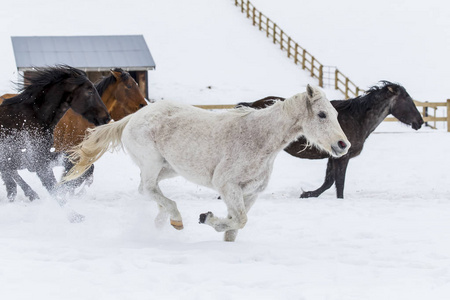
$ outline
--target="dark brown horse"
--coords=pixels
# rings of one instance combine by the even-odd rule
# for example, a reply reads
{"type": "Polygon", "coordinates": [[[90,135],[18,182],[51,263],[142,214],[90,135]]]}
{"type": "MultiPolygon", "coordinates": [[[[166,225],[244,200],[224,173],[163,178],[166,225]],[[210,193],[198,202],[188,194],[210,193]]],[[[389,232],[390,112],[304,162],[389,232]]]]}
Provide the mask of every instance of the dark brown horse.
{"type": "MultiPolygon", "coordinates": [[[[325,180],[321,187],[313,191],[305,191],[301,194],[300,198],[317,197],[332,186],[335,182],[338,199],[344,197],[344,186],[346,170],[350,159],[360,154],[363,148],[364,143],[367,138],[386,117],[391,114],[404,124],[411,125],[413,129],[417,130],[421,128],[423,120],[412,99],[405,89],[400,85],[386,81],[382,81],[379,85],[371,88],[363,95],[353,99],[345,100],[338,100],[330,101],[338,113],[338,120],[349,141],[351,142],[351,146],[347,154],[339,158],[335,158],[331,157],[326,153],[314,148],[308,147],[307,139],[301,138],[291,144],[283,150],[296,157],[311,159],[319,159],[328,158],[325,180]]],[[[246,106],[259,109],[264,108],[273,104],[277,101],[284,101],[283,97],[267,97],[252,103],[239,103],[238,106],[246,106]]]]}
{"type": "MultiPolygon", "coordinates": [[[[13,201],[17,193],[17,186],[16,181],[19,177],[17,170],[25,168],[32,172],[36,172],[45,188],[53,195],[57,193],[55,177],[51,167],[56,154],[50,151],[53,143],[53,133],[56,125],[68,109],[71,108],[88,120],[96,125],[101,125],[109,122],[110,117],[93,84],[88,79],[85,72],[68,66],[57,66],[57,67],[37,69],[30,75],[24,78],[25,84],[19,95],[5,100],[0,106],[0,170],[1,176],[6,186],[8,200],[13,201]]],[[[25,191],[27,196],[32,200],[38,196],[34,192],[25,191]]]]}

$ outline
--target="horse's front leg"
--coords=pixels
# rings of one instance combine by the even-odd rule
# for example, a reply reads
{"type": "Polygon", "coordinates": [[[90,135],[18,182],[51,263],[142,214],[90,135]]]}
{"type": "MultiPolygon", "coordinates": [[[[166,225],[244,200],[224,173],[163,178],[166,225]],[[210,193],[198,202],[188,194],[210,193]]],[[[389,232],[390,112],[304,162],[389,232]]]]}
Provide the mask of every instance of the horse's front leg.
{"type": "Polygon", "coordinates": [[[17,185],[12,176],[11,171],[3,170],[1,171],[0,171],[3,182],[4,181],[7,193],[7,197],[10,202],[12,202],[14,201],[17,194],[17,185]]]}
{"type": "Polygon", "coordinates": [[[344,186],[345,182],[346,170],[347,169],[350,157],[347,154],[345,157],[337,159],[335,162],[335,166],[334,168],[335,172],[336,188],[337,198],[343,199],[344,197],[344,186]]]}
{"type": "MultiPolygon", "coordinates": [[[[244,227],[247,221],[247,212],[244,201],[242,190],[238,185],[231,184],[227,184],[219,190],[226,205],[228,210],[228,218],[221,218],[217,217],[211,212],[205,213],[200,215],[199,223],[206,224],[212,226],[215,230],[219,232],[230,231],[241,229],[244,227]]],[[[236,238],[236,233],[230,232],[228,235],[226,234],[225,238],[229,237],[233,241],[233,234],[236,238]]]]}
{"type": "MultiPolygon", "coordinates": [[[[251,194],[253,195],[244,196],[244,202],[247,214],[254,203],[257,197],[257,194],[251,194]]],[[[225,232],[224,237],[224,241],[235,241],[238,231],[237,229],[235,230],[229,230],[225,232]]]]}
{"type": "Polygon", "coordinates": [[[316,197],[320,196],[323,192],[331,187],[335,181],[335,170],[334,172],[335,167],[335,163],[336,159],[332,158],[329,158],[328,160],[325,179],[323,185],[316,190],[312,191],[304,191],[300,196],[300,198],[305,198],[316,197]]]}

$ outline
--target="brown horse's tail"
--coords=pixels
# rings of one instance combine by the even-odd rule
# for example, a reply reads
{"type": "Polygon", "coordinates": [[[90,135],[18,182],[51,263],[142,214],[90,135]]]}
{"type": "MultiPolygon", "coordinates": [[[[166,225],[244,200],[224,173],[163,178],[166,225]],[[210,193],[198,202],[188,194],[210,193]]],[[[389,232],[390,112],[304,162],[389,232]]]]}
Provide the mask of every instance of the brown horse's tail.
{"type": "Polygon", "coordinates": [[[78,145],[72,148],[69,152],[70,153],[69,158],[75,164],[63,178],[62,182],[70,181],[79,177],[86,171],[106,152],[109,150],[113,151],[122,145],[121,140],[122,134],[124,129],[133,115],[128,115],[128,116],[118,121],[93,128],[88,130],[88,132],[83,141],[78,145]]]}

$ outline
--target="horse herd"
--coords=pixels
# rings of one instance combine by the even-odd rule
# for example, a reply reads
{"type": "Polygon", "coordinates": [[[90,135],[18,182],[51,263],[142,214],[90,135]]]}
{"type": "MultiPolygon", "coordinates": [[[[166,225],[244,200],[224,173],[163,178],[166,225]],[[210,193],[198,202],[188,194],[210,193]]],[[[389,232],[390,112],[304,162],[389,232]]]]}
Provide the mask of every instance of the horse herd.
{"type": "Polygon", "coordinates": [[[384,81],[368,90],[363,96],[348,100],[328,101],[322,90],[308,85],[305,91],[289,98],[269,97],[250,103],[239,103],[235,109],[220,113],[168,101],[161,101],[148,105],[131,76],[119,68],[111,70],[111,74],[94,85],[81,70],[65,65],[38,69],[26,78],[19,94],[3,100],[0,106],[0,172],[5,185],[9,201],[15,201],[18,184],[31,201],[39,197],[19,175],[18,170],[25,169],[36,173],[45,188],[64,207],[67,194],[73,194],[76,187],[92,183],[93,165],[106,151],[123,146],[140,169],[141,175],[139,191],[146,194],[157,203],[159,210],[155,223],[161,227],[168,219],[175,229],[183,229],[182,218],[175,202],[164,195],[158,186],[161,180],[180,175],[193,182],[217,190],[227,207],[228,217],[217,217],[211,212],[201,213],[199,222],[225,233],[224,241],[235,241],[238,231],[247,223],[247,214],[257,197],[267,186],[276,155],[283,150],[296,157],[312,159],[328,158],[325,182],[315,191],[302,192],[301,197],[317,197],[336,182],[337,198],[343,198],[345,174],[349,159],[360,154],[365,140],[389,113],[416,130],[424,123],[410,96],[402,86],[384,81]],[[58,183],[51,169],[58,164],[65,167],[64,177],[58,183]]]}

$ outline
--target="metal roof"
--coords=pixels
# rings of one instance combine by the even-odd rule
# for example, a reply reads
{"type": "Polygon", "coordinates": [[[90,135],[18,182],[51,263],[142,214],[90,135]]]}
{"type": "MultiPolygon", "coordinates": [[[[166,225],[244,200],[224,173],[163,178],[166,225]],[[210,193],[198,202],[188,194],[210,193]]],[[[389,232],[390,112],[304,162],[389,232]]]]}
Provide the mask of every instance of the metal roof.
{"type": "Polygon", "coordinates": [[[142,35],[120,35],[118,36],[33,36],[11,37],[17,67],[19,71],[31,70],[35,67],[43,67],[52,66],[58,64],[64,64],[88,71],[106,71],[114,67],[119,67],[125,70],[148,70],[155,69],[155,64],[147,45],[142,35]]]}

